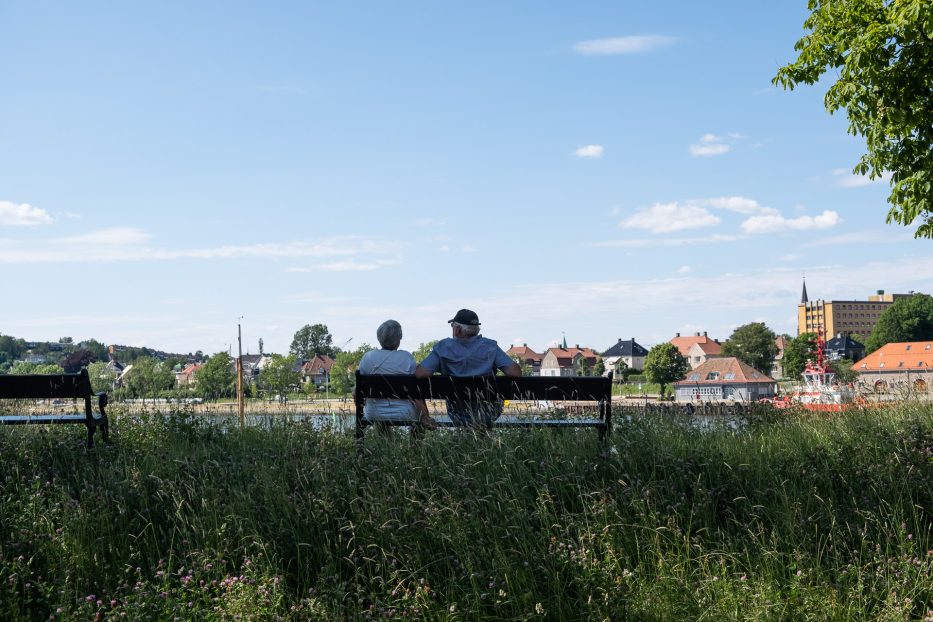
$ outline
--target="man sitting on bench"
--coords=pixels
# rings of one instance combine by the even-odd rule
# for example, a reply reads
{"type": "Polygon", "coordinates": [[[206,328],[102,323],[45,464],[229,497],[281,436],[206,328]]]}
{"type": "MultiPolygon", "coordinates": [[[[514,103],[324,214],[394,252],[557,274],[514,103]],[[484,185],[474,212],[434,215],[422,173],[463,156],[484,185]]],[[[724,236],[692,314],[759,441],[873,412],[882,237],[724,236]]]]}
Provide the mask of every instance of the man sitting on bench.
{"type": "MultiPolygon", "coordinates": [[[[461,308],[450,322],[452,329],[452,337],[441,340],[433,348],[431,352],[415,370],[416,377],[427,378],[437,372],[452,376],[473,376],[494,375],[498,368],[508,377],[522,377],[521,368],[492,340],[479,335],[480,323],[476,312],[461,308]]],[[[474,401],[447,401],[447,411],[454,425],[490,428],[502,412],[502,404],[479,399],[474,401]]]]}

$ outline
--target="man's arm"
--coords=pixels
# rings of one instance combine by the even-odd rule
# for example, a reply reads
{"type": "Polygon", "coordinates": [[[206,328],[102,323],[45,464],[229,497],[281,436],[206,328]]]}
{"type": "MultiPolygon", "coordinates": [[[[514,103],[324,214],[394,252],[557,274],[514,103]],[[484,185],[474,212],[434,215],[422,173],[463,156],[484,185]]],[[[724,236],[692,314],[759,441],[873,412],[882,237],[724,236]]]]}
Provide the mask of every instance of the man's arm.
{"type": "Polygon", "coordinates": [[[521,367],[517,363],[514,362],[502,372],[508,377],[517,378],[522,377],[521,367]]]}
{"type": "Polygon", "coordinates": [[[435,350],[437,346],[435,344],[435,347],[421,363],[417,365],[414,374],[418,378],[428,378],[440,368],[440,358],[435,350]]]}

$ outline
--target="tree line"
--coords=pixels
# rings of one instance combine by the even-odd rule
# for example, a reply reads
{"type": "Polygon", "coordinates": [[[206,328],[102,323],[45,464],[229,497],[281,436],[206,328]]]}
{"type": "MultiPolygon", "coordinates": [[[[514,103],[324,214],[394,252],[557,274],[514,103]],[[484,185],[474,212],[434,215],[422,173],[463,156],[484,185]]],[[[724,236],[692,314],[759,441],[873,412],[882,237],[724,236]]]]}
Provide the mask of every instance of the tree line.
{"type": "MultiPolygon", "coordinates": [[[[261,394],[284,397],[303,390],[307,393],[317,392],[318,388],[311,381],[302,388],[300,364],[317,356],[326,356],[334,361],[326,380],[328,390],[336,394],[347,394],[352,390],[354,373],[363,355],[374,348],[366,342],[351,350],[344,350],[333,345],[333,338],[325,323],[303,325],[294,335],[287,355],[272,354],[269,362],[260,370],[257,383],[247,383],[246,394],[255,397],[261,394]]],[[[201,359],[205,362],[195,373],[196,389],[176,387],[175,367],[184,366],[185,360],[180,358],[161,360],[155,356],[147,356],[140,351],[114,397],[140,398],[151,397],[182,397],[194,395],[208,399],[221,399],[235,396],[236,380],[234,358],[224,351],[201,359]]],[[[103,361],[108,357],[105,345],[92,339],[81,343],[81,348],[58,352],[58,362],[41,364],[27,363],[21,360],[29,349],[24,340],[0,334],[0,373],[31,374],[74,372],[87,367],[95,391],[112,391],[117,373],[103,361]]],[[[897,300],[881,314],[872,332],[864,342],[868,354],[890,342],[933,341],[933,297],[925,294],[916,294],[897,300]]],[[[721,355],[737,358],[764,374],[770,374],[777,349],[775,333],[761,321],[737,327],[722,345],[721,355]]],[[[684,378],[690,364],[671,343],[653,346],[646,358],[643,373],[647,381],[661,385],[662,395],[670,384],[684,378]]],[[[798,379],[808,361],[816,358],[816,334],[804,333],[794,338],[788,337],[783,359],[784,377],[798,379]]],[[[841,381],[850,381],[855,374],[851,370],[853,360],[834,361],[833,367],[841,381]]],[[[582,375],[602,375],[606,368],[600,358],[593,367],[582,366],[575,371],[582,375]]],[[[424,360],[437,341],[421,344],[413,353],[417,362],[424,360]]],[[[622,363],[613,371],[623,380],[635,372],[622,363]]],[[[520,361],[524,373],[531,373],[526,364],[520,361]]],[[[52,352],[46,343],[45,352],[52,352]]]]}

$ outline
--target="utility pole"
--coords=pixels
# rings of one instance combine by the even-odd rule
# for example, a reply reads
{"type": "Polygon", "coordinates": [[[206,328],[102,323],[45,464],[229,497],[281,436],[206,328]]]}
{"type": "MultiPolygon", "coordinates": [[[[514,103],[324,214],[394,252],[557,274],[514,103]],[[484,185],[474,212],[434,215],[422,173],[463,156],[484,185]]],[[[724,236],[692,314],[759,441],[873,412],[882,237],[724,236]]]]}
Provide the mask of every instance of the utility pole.
{"type": "Polygon", "coordinates": [[[243,380],[242,344],[241,320],[244,316],[238,316],[238,355],[236,369],[237,367],[237,404],[240,429],[244,428],[244,403],[243,380]]]}

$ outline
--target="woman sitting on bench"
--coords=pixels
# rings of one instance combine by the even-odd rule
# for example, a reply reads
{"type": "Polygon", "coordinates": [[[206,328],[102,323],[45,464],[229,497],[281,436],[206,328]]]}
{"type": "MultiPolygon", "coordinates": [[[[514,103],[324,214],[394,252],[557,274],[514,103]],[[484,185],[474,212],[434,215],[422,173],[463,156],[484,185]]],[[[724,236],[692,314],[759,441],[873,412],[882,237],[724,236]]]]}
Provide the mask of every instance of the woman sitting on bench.
{"type": "MultiPolygon", "coordinates": [[[[360,374],[370,375],[377,374],[392,375],[396,374],[413,375],[416,368],[415,359],[410,352],[398,349],[402,336],[402,326],[396,321],[391,319],[382,323],[375,333],[382,349],[369,351],[362,357],[359,367],[360,374]]],[[[439,426],[429,415],[424,400],[381,399],[371,399],[366,401],[364,408],[364,419],[374,423],[400,421],[417,422],[426,429],[435,429],[439,426]]],[[[387,431],[389,426],[381,426],[387,431]]]]}

